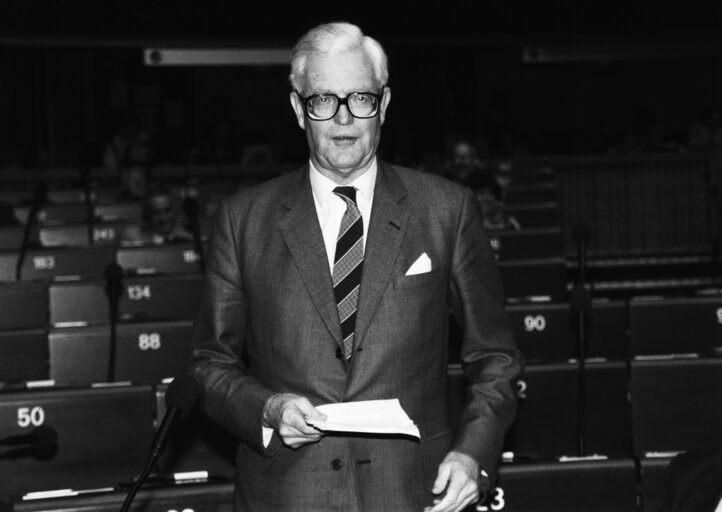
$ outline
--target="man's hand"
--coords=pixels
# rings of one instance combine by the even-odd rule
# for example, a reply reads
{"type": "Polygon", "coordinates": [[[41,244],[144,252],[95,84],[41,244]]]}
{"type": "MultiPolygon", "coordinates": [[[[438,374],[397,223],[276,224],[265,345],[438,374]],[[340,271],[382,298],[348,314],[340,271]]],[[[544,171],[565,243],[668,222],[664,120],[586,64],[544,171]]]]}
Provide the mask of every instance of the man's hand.
{"type": "Polygon", "coordinates": [[[319,441],[323,433],[306,423],[306,418],[325,422],[326,416],[314,408],[308,399],[298,395],[287,393],[279,393],[268,399],[264,407],[263,416],[263,426],[274,429],[281,438],[284,444],[294,449],[306,444],[319,441]]]}
{"type": "Polygon", "coordinates": [[[470,456],[462,453],[451,451],[441,463],[432,490],[433,495],[441,495],[445,490],[445,495],[441,498],[434,499],[434,506],[425,508],[425,512],[459,512],[479,499],[480,469],[479,464],[470,456]]]}

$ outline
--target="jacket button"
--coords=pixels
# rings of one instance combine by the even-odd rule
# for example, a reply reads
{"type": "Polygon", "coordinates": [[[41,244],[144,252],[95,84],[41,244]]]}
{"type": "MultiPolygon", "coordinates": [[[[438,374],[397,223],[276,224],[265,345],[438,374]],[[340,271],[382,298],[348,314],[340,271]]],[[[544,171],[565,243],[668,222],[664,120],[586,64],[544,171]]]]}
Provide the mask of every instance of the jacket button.
{"type": "Polygon", "coordinates": [[[331,465],[332,469],[336,471],[340,470],[343,466],[342,461],[339,459],[333,459],[331,463],[331,465]]]}
{"type": "Polygon", "coordinates": [[[335,353],[335,357],[340,360],[343,358],[343,354],[341,350],[341,348],[337,347],[335,353]]]}

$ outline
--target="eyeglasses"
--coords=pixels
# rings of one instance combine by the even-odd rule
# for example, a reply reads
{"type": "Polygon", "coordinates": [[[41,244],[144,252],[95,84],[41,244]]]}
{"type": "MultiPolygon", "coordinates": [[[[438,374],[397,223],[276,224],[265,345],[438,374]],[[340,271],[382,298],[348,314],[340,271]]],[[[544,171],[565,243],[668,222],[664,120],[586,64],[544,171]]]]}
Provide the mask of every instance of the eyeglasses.
{"type": "Polygon", "coordinates": [[[363,119],[373,118],[378,114],[380,102],[382,94],[376,94],[368,92],[353,92],[342,98],[334,94],[328,93],[311,95],[305,98],[297,91],[294,91],[298,96],[304,106],[305,113],[308,118],[312,120],[321,121],[332,119],[338,111],[341,105],[346,105],[351,115],[356,118],[363,119]]]}

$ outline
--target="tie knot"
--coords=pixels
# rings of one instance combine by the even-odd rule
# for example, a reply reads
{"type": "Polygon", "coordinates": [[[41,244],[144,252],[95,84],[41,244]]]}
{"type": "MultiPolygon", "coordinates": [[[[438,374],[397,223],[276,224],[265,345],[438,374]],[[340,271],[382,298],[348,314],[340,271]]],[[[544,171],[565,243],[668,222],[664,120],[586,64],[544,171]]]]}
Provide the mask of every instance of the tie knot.
{"type": "Polygon", "coordinates": [[[333,192],[343,198],[351,200],[355,205],[356,201],[356,188],[351,186],[339,186],[334,189],[333,192]]]}

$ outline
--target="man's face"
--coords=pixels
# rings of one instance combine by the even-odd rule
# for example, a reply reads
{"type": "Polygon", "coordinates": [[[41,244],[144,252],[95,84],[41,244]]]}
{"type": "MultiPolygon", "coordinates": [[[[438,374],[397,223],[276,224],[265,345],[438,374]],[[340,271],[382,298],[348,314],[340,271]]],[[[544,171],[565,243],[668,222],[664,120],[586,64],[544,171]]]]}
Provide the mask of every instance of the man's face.
{"type": "MultiPolygon", "coordinates": [[[[291,101],[299,126],[305,131],[312,162],[321,173],[340,184],[348,183],[367,170],[372,161],[379,143],[381,127],[385,119],[385,112],[390,100],[390,89],[385,87],[379,108],[379,114],[372,118],[364,119],[353,118],[346,105],[342,105],[334,117],[325,121],[311,120],[305,116],[303,104],[295,93],[291,93],[291,101]]],[[[315,94],[332,93],[342,98],[353,92],[364,92],[381,93],[380,86],[375,80],[371,62],[362,50],[356,50],[329,56],[314,56],[309,59],[307,65],[307,72],[300,92],[305,97],[315,94]]]]}
{"type": "Polygon", "coordinates": [[[150,221],[153,229],[156,233],[166,235],[170,233],[173,229],[175,224],[175,215],[173,209],[171,198],[166,195],[157,195],[149,198],[149,211],[150,221]]]}

